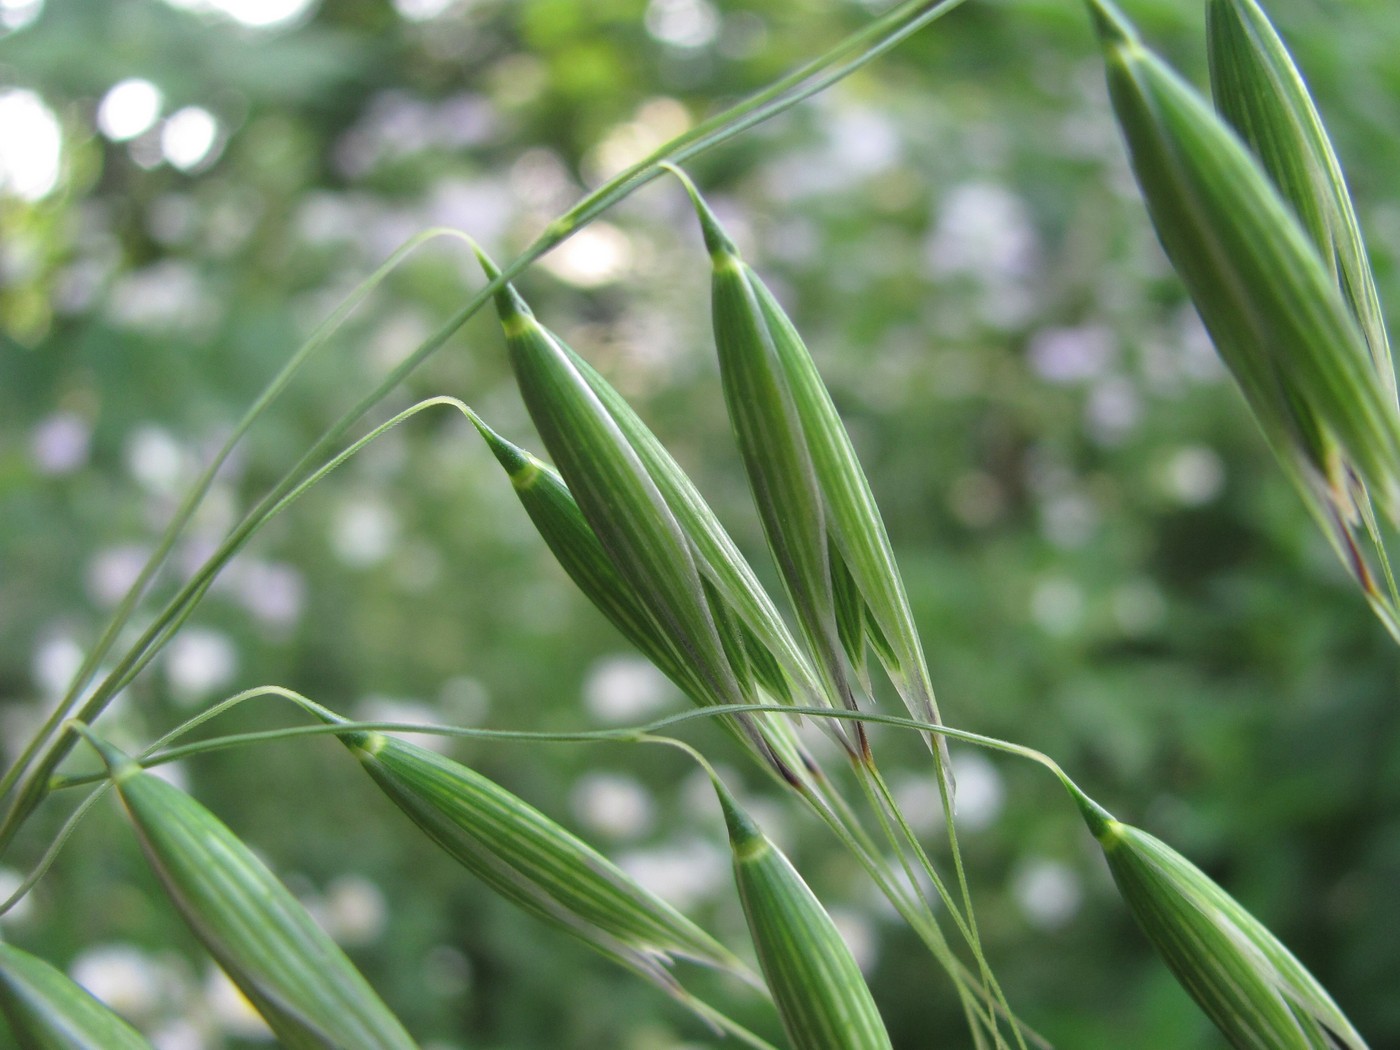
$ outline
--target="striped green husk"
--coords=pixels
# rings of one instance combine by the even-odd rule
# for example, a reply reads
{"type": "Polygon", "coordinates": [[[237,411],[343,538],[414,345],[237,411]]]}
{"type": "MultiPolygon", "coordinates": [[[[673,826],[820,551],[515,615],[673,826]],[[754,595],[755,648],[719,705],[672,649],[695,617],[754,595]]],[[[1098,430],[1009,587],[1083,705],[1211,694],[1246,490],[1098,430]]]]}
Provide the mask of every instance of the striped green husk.
{"type": "Polygon", "coordinates": [[[1181,984],[1237,1050],[1365,1050],[1365,1042],[1323,988],[1273,934],[1190,861],[1158,839],[1138,829],[1115,820],[1095,807],[1085,809],[1087,820],[1102,848],[1117,886],[1141,928],[1181,984]]]}
{"type": "Polygon", "coordinates": [[[139,767],[111,747],[102,744],[101,751],[147,857],[168,895],[194,934],[246,996],[288,1050],[416,1050],[414,1042],[345,955],[278,879],[227,827],[188,795],[139,767]]]}
{"type": "Polygon", "coordinates": [[[614,565],[643,605],[709,684],[717,702],[740,703],[741,693],[726,660],[686,538],[658,489],[630,445],[557,339],[540,325],[509,284],[497,296],[497,306],[517,382],[531,416],[571,494],[614,565]]]}
{"type": "MultiPolygon", "coordinates": [[[[739,255],[693,184],[677,171],[693,200],[713,265],[712,300],[715,336],[728,408],[770,544],[807,637],[823,670],[833,699],[854,706],[840,652],[866,685],[866,644],[872,645],[913,717],[939,722],[924,655],[891,545],[867,479],[840,416],[803,340],[771,292],[739,255]]],[[[946,759],[946,746],[939,742],[939,756],[946,759]]]]}
{"type": "MultiPolygon", "coordinates": [[[[1255,0],[1208,0],[1209,57],[1216,107],[1252,151],[1296,215],[1357,324],[1371,356],[1375,383],[1388,403],[1396,402],[1396,385],[1391,353],[1370,264],[1339,162],[1305,84],[1286,47],[1255,0]]],[[[1322,486],[1304,469],[1289,470],[1312,513],[1386,625],[1400,638],[1396,593],[1388,558],[1366,487],[1348,467],[1342,492],[1322,486]],[[1388,594],[1377,585],[1373,565],[1385,578],[1388,594]]]]}
{"type": "Polygon", "coordinates": [[[1133,168],[1162,245],[1187,287],[1221,355],[1237,379],[1267,437],[1291,472],[1309,474],[1328,489],[1337,514],[1349,519],[1356,516],[1350,493],[1352,471],[1382,500],[1393,518],[1400,509],[1400,412],[1379,378],[1366,340],[1318,254],[1294,214],[1246,147],[1190,86],[1142,46],[1128,23],[1107,0],[1090,0],[1104,48],[1110,94],[1131,155],[1133,168]]]}
{"type": "Polygon", "coordinates": [[[856,706],[843,663],[827,539],[827,514],[811,454],[755,290],[753,276],[717,227],[706,227],[707,243],[713,263],[712,292],[713,323],[725,400],[765,534],[804,635],[823,677],[828,701],[854,710],[856,706]]]}
{"type": "Polygon", "coordinates": [[[20,1050],[151,1050],[151,1044],[111,1010],[49,963],[12,946],[0,942],[0,1009],[20,1050]]]}
{"type": "MultiPolygon", "coordinates": [[[[503,438],[475,416],[472,420],[504,469],[533,524],[568,575],[598,609],[697,705],[706,706],[722,702],[616,569],[561,478],[548,465],[503,438]]],[[[746,686],[752,681],[749,670],[778,689],[786,689],[784,676],[765,644],[754,638],[744,625],[734,625],[723,603],[705,578],[702,585],[723,649],[737,680],[746,686]],[[730,635],[740,638],[744,670],[735,669],[730,635]]],[[[745,715],[724,717],[721,723],[768,762],[776,755],[778,772],[798,771],[812,762],[797,742],[787,721],[761,720],[745,715]]]]}
{"type": "Polygon", "coordinates": [[[1216,109],[1243,138],[1293,209],[1359,324],[1370,351],[1379,383],[1394,401],[1395,375],[1372,270],[1339,162],[1305,82],[1278,33],[1255,0],[1208,0],[1207,17],[1211,81],[1216,109]]]}
{"type": "Polygon", "coordinates": [[[515,905],[581,939],[600,952],[670,989],[675,983],[663,966],[676,955],[742,975],[747,971],[735,956],[675,909],[639,885],[589,845],[510,792],[466,766],[418,746],[376,733],[348,732],[340,736],[385,794],[454,859],[515,905]]]}
{"type": "Polygon", "coordinates": [[[684,471],[630,406],[606,380],[580,357],[570,352],[573,363],[609,412],[638,455],[685,532],[702,575],[713,589],[716,604],[724,605],[736,630],[736,642],[746,653],[755,676],[774,697],[787,701],[795,693],[819,703],[819,686],[805,655],[793,640],[779,612],[721,523],[684,471]]]}
{"type": "MultiPolygon", "coordinates": [[[[575,363],[578,357],[538,323],[515,289],[507,284],[495,298],[513,369],[525,403],[577,507],[630,594],[620,601],[637,605],[655,625],[656,632],[686,671],[691,698],[702,705],[743,704],[754,698],[729,661],[687,531],[677,519],[643,461],[575,363]]],[[[789,726],[761,726],[748,714],[733,719],[756,752],[786,781],[800,784],[802,763],[789,726]]],[[[489,276],[497,271],[484,256],[481,263],[489,276]]]]}
{"type": "Polygon", "coordinates": [[[499,435],[480,420],[472,420],[507,474],[525,511],[553,554],[577,586],[617,628],[688,695],[697,700],[706,695],[704,685],[674,647],[654,617],[641,604],[629,584],[622,580],[562,479],[551,467],[499,435]]]}
{"type": "Polygon", "coordinates": [[[730,836],[736,882],[751,935],[765,979],[772,994],[793,1050],[890,1050],[891,1042],[870,992],[858,966],[825,909],[789,861],[747,816],[720,782],[715,780],[730,836]]]}

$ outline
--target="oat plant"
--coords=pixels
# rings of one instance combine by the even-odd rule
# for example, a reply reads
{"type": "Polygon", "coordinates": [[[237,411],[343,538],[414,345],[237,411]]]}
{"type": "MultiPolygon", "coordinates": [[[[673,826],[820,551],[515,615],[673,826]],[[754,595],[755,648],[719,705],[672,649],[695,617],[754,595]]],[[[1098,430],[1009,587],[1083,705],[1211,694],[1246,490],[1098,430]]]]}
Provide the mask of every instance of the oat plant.
{"type": "MultiPolygon", "coordinates": [[[[230,453],[385,275],[434,231],[414,241],[354,293],[271,382],[178,508],[159,546],[56,708],[0,782],[0,849],[43,853],[9,908],[43,876],[72,828],[110,788],[174,910],[286,1047],[386,1050],[416,1041],[269,866],[202,804],[149,771],[176,758],[302,736],[335,736],[387,799],[377,818],[434,841],[481,886],[630,971],[729,1041],[759,1048],[772,1044],[690,989],[692,963],[729,976],[729,995],[797,1050],[878,1050],[892,1046],[879,1003],[824,905],[703,754],[710,722],[728,733],[791,805],[815,816],[930,953],[929,989],[958,1003],[977,1048],[1043,1045],[1006,995],[984,946],[954,821],[957,790],[948,759],[949,739],[1041,764],[1060,781],[1102,851],[1125,904],[1169,969],[1235,1048],[1360,1050],[1364,1039],[1300,960],[1207,874],[1155,836],[1113,817],[1043,753],[944,723],[894,550],[852,442],[797,328],[679,165],[822,90],[959,5],[918,1],[898,6],[819,58],[656,151],[557,218],[522,255],[501,267],[463,231],[485,274],[481,289],[296,460],[164,607],[147,613],[143,599],[230,453]],[[131,756],[104,739],[103,715],[188,619],[219,573],[269,520],[389,428],[442,409],[460,412],[474,425],[545,545],[596,608],[694,704],[694,711],[635,728],[564,733],[537,726],[490,730],[351,721],[316,699],[270,685],[233,696],[131,756]],[[628,195],[664,175],[691,200],[710,264],[714,353],[732,432],[779,586],[772,594],[684,470],[612,384],[535,315],[521,291],[532,263],[628,195]],[[678,765],[698,761],[715,783],[750,944],[727,944],[635,881],[595,847],[480,772],[402,738],[404,732],[535,741],[547,762],[546,741],[668,746],[678,765]],[[544,448],[528,451],[455,396],[434,397],[352,436],[410,372],[487,306],[499,317],[504,352],[544,448]],[[945,835],[922,842],[881,773],[879,730],[919,733],[943,810],[945,835]],[[296,705],[303,726],[180,743],[182,737],[251,699],[271,696],[296,705]],[[25,833],[33,814],[80,792],[86,797],[47,850],[25,833]],[[807,720],[825,734],[822,749],[797,731],[807,720]],[[877,707],[876,696],[897,697],[903,711],[877,707]]],[[[1271,449],[1386,628],[1400,638],[1400,606],[1384,540],[1400,509],[1400,416],[1386,333],[1355,210],[1319,115],[1287,50],[1254,0],[1208,0],[1213,105],[1150,51],[1128,19],[1106,0],[1089,0],[1115,111],[1150,219],[1271,449]]],[[[43,959],[0,943],[0,1009],[20,1047],[108,1050],[149,1045],[127,1023],[43,959]]]]}

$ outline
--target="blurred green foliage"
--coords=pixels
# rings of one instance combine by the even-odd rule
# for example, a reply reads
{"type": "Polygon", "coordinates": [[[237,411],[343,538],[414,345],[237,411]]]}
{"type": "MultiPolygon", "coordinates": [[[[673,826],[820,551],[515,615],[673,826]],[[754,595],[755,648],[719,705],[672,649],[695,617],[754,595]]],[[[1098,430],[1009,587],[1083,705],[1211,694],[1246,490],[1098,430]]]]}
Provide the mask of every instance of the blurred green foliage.
{"type": "MultiPolygon", "coordinates": [[[[697,161],[693,174],[807,337],[861,450],[897,546],[948,722],[1046,749],[1111,809],[1162,836],[1204,866],[1299,953],[1376,1047],[1400,1044],[1400,757],[1396,655],[1277,471],[1151,236],[1109,114],[1088,19],[1072,2],[976,0],[836,89],[697,161]]],[[[755,0],[326,0],[317,2],[2,0],[0,117],[40,101],[62,132],[59,165],[45,188],[39,148],[12,131],[0,152],[0,719],[11,756],[73,671],[199,466],[296,344],[404,239],[432,225],[460,226],[507,259],[588,186],[861,25],[875,5],[755,0]],[[120,120],[110,89],[131,77],[158,88],[160,111],[127,139],[120,120]]],[[[265,681],[291,686],[345,713],[540,729],[636,720],[679,705],[551,563],[486,450],[458,417],[420,416],[369,448],[265,531],[214,587],[189,627],[103,723],[118,743],[144,743],[214,699],[265,681]]],[[[299,741],[193,760],[177,774],[314,902],[412,1032],[433,1047],[676,1047],[708,1036],[652,991],[490,898],[402,822],[335,743],[299,741]]],[[[965,846],[990,956],[1023,1018],[1061,1047],[1207,1048],[1217,1040],[1132,926],[1071,807],[1042,771],[961,750],[965,846]]],[[[707,264],[678,186],[648,186],[522,281],[536,312],[634,398],[761,567],[762,540],[724,420],[706,314],[707,264]]],[[[240,1020],[158,893],[115,811],[101,806],[24,909],[2,920],[6,938],[86,977],[168,1050],[240,1045],[240,1020]]],[[[610,745],[462,745],[456,753],[588,836],[734,944],[742,928],[714,800],[678,756],[610,745]]],[[[440,240],[399,269],[251,435],[175,554],[184,573],[330,422],[461,303],[480,280],[461,245],[440,240]]],[[[1400,22],[1384,1],[1275,0],[1270,8],[1310,79],[1350,176],[1386,303],[1399,303],[1400,22]]],[[[773,799],[759,813],[863,949],[877,999],[899,1047],[964,1046],[956,1004],[929,961],[828,838],[773,799]]],[[[383,411],[438,392],[463,397],[509,437],[535,445],[492,324],[470,323],[383,411]]],[[[1201,7],[1183,0],[1138,0],[1128,8],[1147,36],[1199,84],[1204,76],[1201,7]]],[[[936,846],[935,794],[915,741],[882,731],[875,742],[936,846]]],[[[10,880],[37,856],[65,806],[52,801],[5,861],[10,880]]],[[[758,794],[764,787],[712,726],[688,732],[758,794]]],[[[223,731],[291,723],[290,713],[263,699],[223,719],[223,731]]],[[[775,1029],[732,988],[740,1018],[775,1029]]]]}

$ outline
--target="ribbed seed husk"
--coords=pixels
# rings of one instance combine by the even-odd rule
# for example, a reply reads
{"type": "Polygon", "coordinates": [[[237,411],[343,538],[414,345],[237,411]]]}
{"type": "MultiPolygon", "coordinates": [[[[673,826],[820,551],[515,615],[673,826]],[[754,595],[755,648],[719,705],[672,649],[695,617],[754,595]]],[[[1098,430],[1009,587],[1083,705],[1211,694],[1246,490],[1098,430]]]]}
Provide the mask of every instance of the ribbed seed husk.
{"type": "Polygon", "coordinates": [[[583,594],[635,645],[696,702],[704,702],[705,687],[666,636],[654,617],[641,605],[630,585],[621,578],[563,481],[550,466],[502,437],[478,419],[475,425],[506,472],[520,502],[547,546],[583,594]]]}
{"type": "Polygon", "coordinates": [[[773,996],[793,1050],[891,1050],[890,1040],[874,1000],[855,960],[823,906],[782,852],[763,834],[718,780],[714,782],[725,814],[733,854],[736,883],[763,975],[773,996]]]}
{"type": "Polygon", "coordinates": [[[414,1042],[352,963],[273,873],[213,814],[179,789],[140,768],[119,752],[105,745],[100,748],[146,855],[174,905],[199,940],[268,1023],[282,1045],[290,1050],[417,1050],[414,1042]]]}
{"type": "Polygon", "coordinates": [[[1328,484],[1340,514],[1355,517],[1349,494],[1349,471],[1354,471],[1395,517],[1400,508],[1400,414],[1379,379],[1366,340],[1318,254],[1290,208],[1244,144],[1191,87],[1142,46],[1127,20],[1106,0],[1090,0],[1105,52],[1110,95],[1128,146],[1135,175],[1163,247],[1186,286],[1221,355],[1237,379],[1263,430],[1281,457],[1294,459],[1293,469],[1308,468],[1328,484]]]}
{"type": "Polygon", "coordinates": [[[0,943],[0,1007],[20,1050],[151,1050],[151,1044],[125,1021],[88,992],[46,961],[7,944],[0,943]]]}
{"type": "Polygon", "coordinates": [[[518,797],[469,767],[416,745],[381,734],[354,731],[340,736],[385,794],[452,857],[497,892],[530,913],[577,936],[606,955],[668,986],[674,984],[661,965],[678,955],[741,975],[748,973],[736,957],[687,918],[633,880],[592,847],[518,797]]]}
{"type": "Polygon", "coordinates": [[[530,415],[569,490],[620,575],[629,583],[640,602],[707,682],[717,702],[741,703],[741,693],[725,658],[686,537],[634,450],[570,359],[561,343],[538,323],[523,301],[508,284],[498,293],[497,304],[513,370],[530,415]]]}
{"type": "MultiPolygon", "coordinates": [[[[713,690],[615,568],[562,479],[551,467],[497,434],[477,417],[474,423],[509,476],[519,499],[544,541],[570,577],[601,612],[691,699],[702,707],[720,702],[713,690]]],[[[766,642],[756,638],[730,602],[734,590],[711,581],[716,577],[707,573],[700,581],[727,659],[745,697],[758,701],[751,689],[756,678],[772,696],[789,701],[794,688],[766,642]],[[731,654],[734,645],[741,647],[745,662],[736,667],[731,654]]],[[[762,759],[775,754],[789,772],[811,765],[787,720],[724,717],[723,724],[751,746],[760,735],[767,749],[759,749],[762,759]]],[[[683,524],[688,536],[694,534],[687,519],[683,524]]],[[[704,559],[698,548],[693,552],[698,562],[704,559]]],[[[651,457],[639,452],[649,465],[651,457]]],[[[694,500],[704,503],[695,491],[694,500]]]]}
{"type": "Polygon", "coordinates": [[[1207,0],[1207,18],[1211,80],[1216,108],[1248,145],[1298,217],[1359,324],[1371,352],[1377,378],[1394,401],[1395,380],[1389,344],[1370,262],[1339,161],[1305,82],[1279,34],[1256,0],[1207,0]]]}
{"type": "MultiPolygon", "coordinates": [[[[855,706],[840,653],[863,684],[867,685],[866,646],[871,643],[912,716],[936,723],[939,719],[923,652],[888,536],[865,474],[830,395],[800,334],[758,274],[742,259],[694,185],[686,179],[712,261],[712,306],[716,344],[729,412],[768,538],[814,655],[825,674],[832,702],[855,706]]],[[[945,744],[937,747],[950,790],[945,744]]]]}
{"type": "Polygon", "coordinates": [[[726,405],[767,540],[803,632],[825,682],[827,701],[854,710],[856,703],[847,680],[835,610],[836,602],[829,560],[827,511],[792,393],[784,375],[754,287],[752,275],[722,233],[709,244],[713,264],[712,287],[713,326],[726,405]]]}
{"type": "Polygon", "coordinates": [[[1143,931],[1185,989],[1237,1050],[1365,1050],[1366,1044],[1321,985],[1267,928],[1183,855],[1143,830],[1097,814],[1089,822],[1101,845],[1118,888],[1143,931]]]}
{"type": "MultiPolygon", "coordinates": [[[[1278,33],[1255,0],[1207,0],[1210,71],[1216,108],[1249,147],[1299,220],[1361,332],[1370,353],[1376,383],[1385,401],[1396,403],[1396,384],[1390,348],[1373,274],[1342,169],[1305,82],[1278,33]]],[[[1308,508],[1389,629],[1400,637],[1395,594],[1385,548],[1368,490],[1347,463],[1338,463],[1338,476],[1319,478],[1311,462],[1289,470],[1308,508]],[[1375,568],[1386,578],[1389,594],[1380,589],[1375,568]],[[1375,553],[1369,556],[1361,535],[1363,529],[1375,553]]]]}
{"type": "MultiPolygon", "coordinates": [[[[691,697],[701,704],[743,704],[752,700],[728,659],[687,532],[676,518],[645,464],[575,363],[577,356],[540,324],[513,288],[506,284],[497,295],[496,302],[517,383],[532,418],[568,490],[611,563],[702,690],[691,697]]],[[[765,728],[749,715],[737,715],[734,722],[760,756],[788,783],[802,783],[801,762],[793,747],[790,727],[765,728]]],[[[483,256],[482,264],[489,276],[498,272],[483,256]]]]}
{"type": "Polygon", "coordinates": [[[821,702],[819,685],[807,659],[792,638],[783,619],[757,577],[697,488],[623,397],[588,363],[571,352],[571,360],[607,409],[639,457],[686,534],[700,572],[713,593],[712,606],[724,605],[725,619],[736,628],[737,636],[725,640],[726,646],[737,645],[746,651],[750,668],[761,684],[777,699],[787,700],[796,695],[817,704],[821,702]]]}

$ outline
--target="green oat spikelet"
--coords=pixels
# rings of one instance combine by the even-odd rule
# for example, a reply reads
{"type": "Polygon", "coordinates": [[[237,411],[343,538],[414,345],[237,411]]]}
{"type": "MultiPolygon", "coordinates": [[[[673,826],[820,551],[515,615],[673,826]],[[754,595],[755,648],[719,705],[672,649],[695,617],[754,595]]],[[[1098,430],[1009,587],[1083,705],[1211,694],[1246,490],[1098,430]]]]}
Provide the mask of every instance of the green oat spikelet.
{"type": "MultiPolygon", "coordinates": [[[[689,539],[638,454],[574,362],[576,356],[538,322],[511,285],[497,293],[496,302],[517,383],[532,418],[577,506],[619,575],[703,688],[693,699],[704,704],[743,704],[750,699],[727,657],[689,539]]],[[[766,730],[748,714],[734,717],[752,747],[790,784],[802,784],[788,729],[766,730]]],[[[499,272],[484,255],[478,256],[489,277],[499,272]]]]}
{"type": "Polygon", "coordinates": [[[1278,33],[1256,0],[1207,0],[1208,53],[1215,107],[1248,145],[1298,217],[1361,328],[1372,357],[1377,378],[1393,401],[1397,393],[1392,357],[1371,266],[1340,163],[1304,79],[1278,33]]]}
{"type": "Polygon", "coordinates": [[[151,1044],[114,1012],[48,962],[8,944],[0,943],[0,1012],[7,1022],[20,1050],[151,1050],[151,1044]]]}
{"type": "MultiPolygon", "coordinates": [[[[502,437],[473,414],[472,421],[506,472],[521,503],[549,549],[585,596],[696,705],[706,706],[719,703],[710,687],[618,572],[563,481],[550,466],[502,437]]],[[[796,771],[810,763],[786,721],[725,717],[722,724],[750,746],[757,731],[770,751],[760,751],[763,758],[776,753],[785,768],[796,771]]],[[[785,678],[765,646],[741,626],[737,628],[747,667],[776,683],[773,688],[784,688],[785,678]]],[[[729,618],[705,579],[702,583],[726,656],[734,668],[729,618]]],[[[746,676],[736,669],[736,679],[744,681],[746,676]]]]}
{"type": "Polygon", "coordinates": [[[711,776],[725,815],[733,854],[736,884],[764,977],[776,1004],[793,1050],[892,1050],[888,1034],[860,969],[825,909],[789,861],[749,818],[718,778],[711,776]]]}
{"type": "MultiPolygon", "coordinates": [[[[714,328],[727,402],[769,540],[809,638],[843,702],[854,707],[838,652],[842,652],[864,685],[866,645],[875,650],[912,717],[937,724],[940,720],[922,647],[890,542],[867,478],[830,395],[801,336],[762,280],[741,258],[691,180],[674,168],[693,201],[713,264],[714,328]]],[[[940,739],[936,748],[950,788],[946,746],[940,739]]]]}
{"type": "Polygon", "coordinates": [[[822,679],[828,701],[855,711],[857,705],[846,676],[835,610],[835,598],[828,557],[826,513],[812,458],[755,293],[750,274],[729,243],[715,228],[706,228],[707,244],[714,264],[712,289],[714,328],[725,401],[769,546],[822,679]]]}
{"type": "MultiPolygon", "coordinates": [[[[1373,274],[1342,169],[1305,82],[1281,38],[1255,0],[1207,0],[1210,71],[1216,108],[1247,144],[1296,215],[1360,329],[1370,354],[1377,384],[1390,403],[1396,403],[1396,383],[1392,357],[1373,274]]],[[[1400,605],[1384,541],[1365,485],[1347,468],[1348,494],[1358,514],[1350,515],[1306,476],[1294,478],[1316,519],[1386,625],[1400,637],[1400,605]],[[1384,593],[1374,578],[1373,564],[1385,578],[1384,593]]]]}
{"type": "Polygon", "coordinates": [[[269,869],[220,821],[188,795],[140,767],[112,746],[89,737],[106,763],[148,860],[190,929],[267,1022],[282,1046],[291,1050],[416,1050],[416,1044],[341,950],[269,869]]]}
{"type": "Polygon", "coordinates": [[[486,425],[479,417],[472,416],[473,423],[508,476],[516,494],[531,521],[555,557],[581,591],[617,629],[697,703],[705,703],[705,687],[653,617],[639,602],[629,584],[621,578],[563,481],[549,465],[510,442],[486,425]]]}
{"type": "Polygon", "coordinates": [[[609,383],[581,358],[571,352],[571,359],[632,445],[688,537],[698,568],[713,590],[715,601],[724,604],[737,632],[736,642],[744,649],[756,678],[776,699],[790,701],[795,693],[820,703],[820,686],[807,658],[792,637],[782,617],[742,554],[696,487],[648,427],[609,383]]]}
{"type": "Polygon", "coordinates": [[[1274,935],[1194,864],[1162,841],[1138,828],[1119,822],[1081,794],[1075,795],[1088,825],[1101,846],[1120,893],[1141,928],[1174,975],[1236,1050],[1366,1050],[1365,1042],[1325,990],[1274,935]]]}
{"type": "Polygon", "coordinates": [[[732,953],[661,899],[647,891],[596,850],[532,806],[471,768],[424,748],[380,733],[349,731],[339,736],[380,788],[418,826],[460,864],[505,898],[533,915],[581,939],[600,952],[670,991],[677,987],[666,966],[676,955],[747,978],[746,968],[732,953]]]}
{"type": "Polygon", "coordinates": [[[1377,597],[1368,570],[1336,533],[1361,516],[1352,494],[1358,480],[1377,497],[1393,520],[1400,511],[1400,417],[1392,393],[1378,375],[1372,348],[1307,232],[1244,143],[1191,87],[1142,45],[1130,24],[1107,0],[1089,0],[1103,47],[1110,93],[1139,186],[1164,249],[1187,288],[1221,356],[1237,380],[1269,443],[1369,595],[1377,597]]]}

